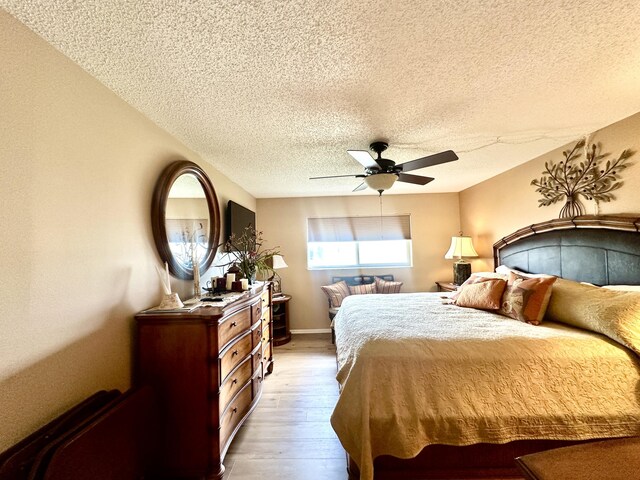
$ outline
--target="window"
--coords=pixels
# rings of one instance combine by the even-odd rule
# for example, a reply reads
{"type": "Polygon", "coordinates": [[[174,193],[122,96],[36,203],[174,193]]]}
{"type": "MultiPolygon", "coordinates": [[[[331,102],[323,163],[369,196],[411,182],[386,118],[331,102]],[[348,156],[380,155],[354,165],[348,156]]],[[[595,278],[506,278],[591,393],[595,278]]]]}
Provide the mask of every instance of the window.
{"type": "Polygon", "coordinates": [[[378,267],[404,267],[412,265],[410,215],[396,216],[312,218],[308,220],[308,232],[307,245],[309,269],[378,267]]]}

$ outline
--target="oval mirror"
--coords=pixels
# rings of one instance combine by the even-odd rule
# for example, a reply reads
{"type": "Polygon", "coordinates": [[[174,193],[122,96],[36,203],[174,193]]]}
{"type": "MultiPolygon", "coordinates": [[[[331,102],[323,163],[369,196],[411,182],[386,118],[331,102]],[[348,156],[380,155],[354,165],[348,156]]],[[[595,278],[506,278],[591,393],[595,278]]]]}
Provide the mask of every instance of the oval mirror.
{"type": "Polygon", "coordinates": [[[171,274],[182,279],[193,279],[194,263],[198,263],[200,272],[205,272],[210,266],[218,249],[221,225],[218,202],[213,186],[205,172],[195,163],[188,161],[179,161],[169,165],[162,173],[155,187],[152,204],[152,225],[154,238],[161,260],[168,263],[171,274]]]}

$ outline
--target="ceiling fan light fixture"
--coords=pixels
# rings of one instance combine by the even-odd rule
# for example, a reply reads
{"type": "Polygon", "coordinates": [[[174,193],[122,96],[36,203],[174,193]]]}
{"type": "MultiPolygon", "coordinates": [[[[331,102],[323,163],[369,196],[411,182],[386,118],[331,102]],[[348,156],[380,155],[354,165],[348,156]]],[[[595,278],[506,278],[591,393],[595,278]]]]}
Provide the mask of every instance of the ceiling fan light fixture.
{"type": "Polygon", "coordinates": [[[364,180],[368,187],[380,192],[390,189],[398,178],[397,174],[389,173],[377,173],[379,174],[368,175],[364,180]]]}

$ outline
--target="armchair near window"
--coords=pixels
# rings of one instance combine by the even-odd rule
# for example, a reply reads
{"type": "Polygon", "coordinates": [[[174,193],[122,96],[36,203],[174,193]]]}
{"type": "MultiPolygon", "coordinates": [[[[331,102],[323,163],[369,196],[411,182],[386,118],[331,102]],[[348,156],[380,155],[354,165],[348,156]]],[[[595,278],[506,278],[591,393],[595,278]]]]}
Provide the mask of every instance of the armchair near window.
{"type": "Polygon", "coordinates": [[[328,313],[331,327],[332,339],[332,344],[335,344],[335,334],[333,321],[343,301],[347,296],[357,294],[384,293],[398,293],[403,283],[394,281],[394,275],[386,275],[368,275],[346,276],[336,276],[332,277],[332,284],[320,287],[327,296],[329,308],[328,313]]]}

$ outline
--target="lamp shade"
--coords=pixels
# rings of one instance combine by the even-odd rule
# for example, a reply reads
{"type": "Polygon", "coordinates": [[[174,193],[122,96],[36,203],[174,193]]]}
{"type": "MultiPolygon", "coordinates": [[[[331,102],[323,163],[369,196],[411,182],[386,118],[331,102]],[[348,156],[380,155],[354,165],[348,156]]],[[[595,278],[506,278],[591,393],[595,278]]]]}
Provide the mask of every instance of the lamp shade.
{"type": "Polygon", "coordinates": [[[273,255],[268,263],[271,268],[275,270],[276,269],[287,268],[288,266],[284,260],[283,256],[279,255],[273,255]]]}
{"type": "Polygon", "coordinates": [[[465,257],[477,257],[478,255],[472,243],[471,237],[467,236],[456,236],[452,237],[451,244],[449,250],[446,252],[445,257],[447,259],[452,259],[456,257],[460,258],[465,257]]]}
{"type": "Polygon", "coordinates": [[[364,180],[367,186],[379,192],[390,189],[393,185],[399,176],[391,173],[378,173],[367,176],[364,180]]]}

